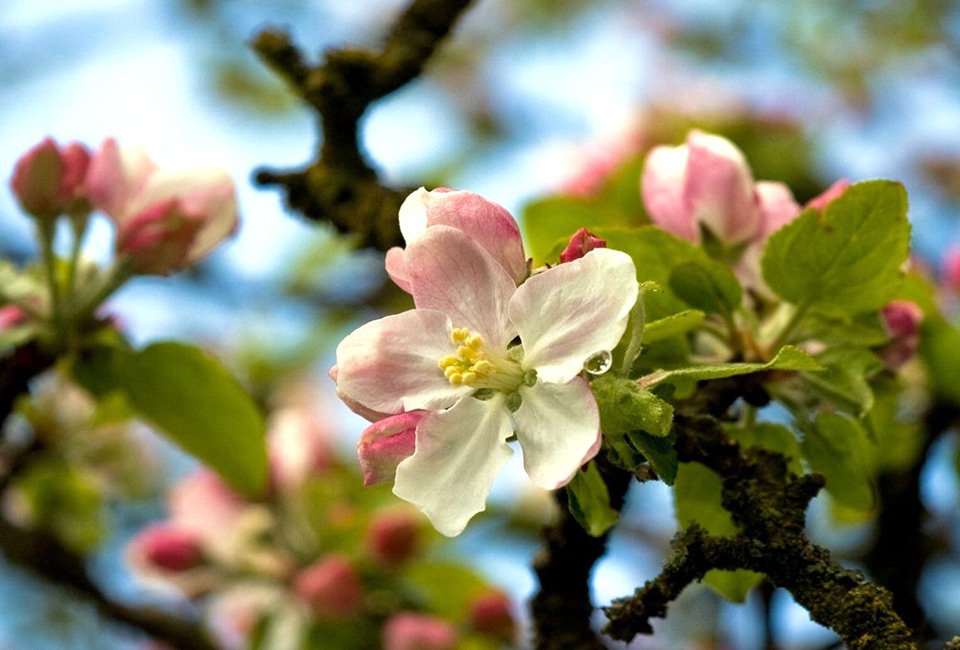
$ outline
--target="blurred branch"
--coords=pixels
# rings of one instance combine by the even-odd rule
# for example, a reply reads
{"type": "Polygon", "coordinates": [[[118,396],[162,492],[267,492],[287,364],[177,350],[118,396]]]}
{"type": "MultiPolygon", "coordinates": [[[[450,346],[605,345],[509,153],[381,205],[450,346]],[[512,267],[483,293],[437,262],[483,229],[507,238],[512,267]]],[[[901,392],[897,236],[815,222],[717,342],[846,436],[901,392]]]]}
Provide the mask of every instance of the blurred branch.
{"type": "MultiPolygon", "coordinates": [[[[154,638],[168,643],[181,650],[216,650],[216,646],[209,642],[202,628],[193,623],[153,608],[127,605],[116,602],[107,597],[87,575],[84,558],[64,546],[55,536],[42,531],[21,529],[0,516],[0,550],[7,561],[27,569],[41,578],[68,589],[78,597],[91,602],[102,616],[139,629],[154,638]]],[[[31,343],[17,349],[0,361],[0,426],[13,411],[17,399],[28,391],[30,382],[53,365],[55,359],[43,352],[37,344],[31,343]]],[[[27,446],[18,456],[11,458],[0,479],[0,487],[4,487],[35,449],[27,446]]]]}
{"type": "MultiPolygon", "coordinates": [[[[535,627],[535,647],[539,650],[566,650],[575,648],[581,650],[602,649],[606,647],[591,628],[590,623],[594,609],[590,597],[589,578],[595,563],[606,551],[607,534],[598,538],[590,536],[568,511],[566,490],[558,490],[554,494],[560,508],[560,521],[545,529],[543,534],[546,544],[534,560],[534,568],[541,586],[530,604],[535,627]]],[[[603,464],[597,464],[609,489],[611,507],[619,511],[632,478],[631,473],[603,464]]]]}
{"type": "Polygon", "coordinates": [[[199,625],[154,608],[143,606],[131,606],[116,602],[107,597],[87,575],[83,558],[65,547],[56,537],[41,531],[21,529],[0,517],[0,547],[6,560],[23,567],[40,577],[71,591],[75,596],[93,604],[101,616],[141,630],[154,639],[165,642],[180,650],[216,650],[216,646],[208,640],[204,631],[199,625]]]}
{"type": "Polygon", "coordinates": [[[892,596],[886,589],[867,582],[861,573],[843,569],[831,559],[828,551],[810,542],[804,532],[806,506],[824,485],[823,477],[815,473],[798,477],[788,472],[784,456],[754,448],[744,450],[726,435],[713,417],[677,415],[675,429],[678,435],[677,450],[680,461],[702,463],[724,478],[722,502],[741,532],[734,538],[714,538],[695,525],[679,533],[673,540],[673,557],[657,578],[649,581],[632,596],[616,600],[606,610],[609,620],[605,631],[617,639],[628,641],[638,634],[652,632],[650,617],[664,617],[668,603],[676,598],[689,583],[700,580],[711,569],[731,570],[746,569],[764,573],[774,585],[787,589],[815,621],[837,632],[851,649],[903,649],[919,647],[910,630],[892,609],[892,596]]]}
{"type": "Polygon", "coordinates": [[[471,0],[413,0],[392,26],[379,51],[348,48],[329,50],[320,65],[310,66],[287,33],[277,30],[264,30],[253,39],[252,48],[318,114],[322,136],[322,143],[316,159],[306,168],[291,171],[257,170],[256,180],[259,184],[280,186],[286,193],[289,206],[311,220],[331,222],[340,232],[357,234],[361,246],[372,246],[384,251],[402,242],[397,217],[399,206],[412,188],[393,189],[383,185],[368,161],[359,143],[359,125],[369,106],[417,77],[439,44],[450,31],[471,0]]]}

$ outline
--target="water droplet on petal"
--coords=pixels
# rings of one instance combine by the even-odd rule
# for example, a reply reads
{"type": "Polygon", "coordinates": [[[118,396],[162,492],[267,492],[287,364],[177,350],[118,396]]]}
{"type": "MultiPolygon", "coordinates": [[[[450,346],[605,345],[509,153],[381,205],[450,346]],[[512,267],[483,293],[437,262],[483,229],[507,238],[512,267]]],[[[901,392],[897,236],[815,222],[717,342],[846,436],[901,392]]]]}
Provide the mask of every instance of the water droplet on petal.
{"type": "Polygon", "coordinates": [[[605,373],[612,367],[612,356],[611,351],[603,350],[594,354],[584,362],[584,370],[593,375],[600,375],[605,373]]]}

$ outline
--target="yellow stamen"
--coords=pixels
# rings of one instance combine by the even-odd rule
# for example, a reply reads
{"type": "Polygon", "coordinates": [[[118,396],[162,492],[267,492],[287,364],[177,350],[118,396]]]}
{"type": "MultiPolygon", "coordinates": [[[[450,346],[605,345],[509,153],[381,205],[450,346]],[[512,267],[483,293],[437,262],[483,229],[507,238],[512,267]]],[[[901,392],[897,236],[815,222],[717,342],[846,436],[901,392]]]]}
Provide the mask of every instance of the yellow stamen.
{"type": "Polygon", "coordinates": [[[507,392],[515,391],[523,381],[524,373],[517,359],[503,352],[488,349],[482,336],[472,332],[466,328],[456,328],[451,331],[450,339],[456,350],[456,354],[443,356],[438,362],[438,367],[452,385],[466,385],[476,388],[490,388],[507,392]]]}

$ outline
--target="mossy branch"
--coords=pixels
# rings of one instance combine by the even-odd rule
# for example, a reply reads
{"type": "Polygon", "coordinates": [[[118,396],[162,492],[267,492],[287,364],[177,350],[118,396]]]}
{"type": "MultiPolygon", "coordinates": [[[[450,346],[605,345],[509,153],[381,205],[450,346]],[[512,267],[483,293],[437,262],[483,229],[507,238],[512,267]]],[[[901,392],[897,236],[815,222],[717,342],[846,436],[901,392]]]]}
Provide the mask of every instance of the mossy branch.
{"type": "Polygon", "coordinates": [[[401,243],[397,214],[400,204],[413,188],[391,188],[382,184],[359,143],[359,129],[362,118],[371,104],[416,78],[443,39],[472,0],[414,0],[396,20],[378,51],[353,48],[327,50],[322,64],[311,66],[285,32],[266,29],[253,40],[252,49],[317,113],[322,136],[316,159],[305,168],[287,171],[261,169],[255,174],[258,184],[280,186],[286,193],[289,206],[311,220],[329,222],[342,232],[356,234],[361,245],[385,250],[401,243]]]}

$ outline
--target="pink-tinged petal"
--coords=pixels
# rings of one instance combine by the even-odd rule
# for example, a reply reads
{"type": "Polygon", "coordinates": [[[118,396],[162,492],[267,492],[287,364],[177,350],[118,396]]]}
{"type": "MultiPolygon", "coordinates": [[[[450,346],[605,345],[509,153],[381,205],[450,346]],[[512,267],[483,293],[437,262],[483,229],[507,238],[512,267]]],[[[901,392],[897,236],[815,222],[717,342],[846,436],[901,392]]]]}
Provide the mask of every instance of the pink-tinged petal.
{"type": "Polygon", "coordinates": [[[392,481],[395,477],[397,466],[404,460],[413,454],[415,450],[416,428],[428,411],[410,411],[387,417],[368,426],[361,435],[357,449],[364,485],[370,485],[392,481]]]}
{"type": "Polygon", "coordinates": [[[172,525],[195,534],[204,542],[217,540],[233,528],[248,506],[241,496],[232,490],[220,477],[210,470],[202,469],[186,477],[173,487],[168,496],[168,509],[172,525]]]}
{"type": "Polygon", "coordinates": [[[520,232],[515,219],[505,208],[477,194],[465,191],[441,189],[428,192],[422,187],[408,196],[401,206],[399,213],[401,231],[408,246],[416,241],[430,227],[441,225],[455,228],[462,231],[489,253],[507,272],[516,282],[520,282],[527,276],[527,265],[520,232]]]}
{"type": "Polygon", "coordinates": [[[406,267],[405,254],[404,248],[394,247],[387,251],[385,258],[385,268],[388,275],[391,279],[399,288],[408,293],[412,291],[406,267]]]}
{"type": "Polygon", "coordinates": [[[129,204],[144,188],[149,178],[156,170],[156,166],[142,150],[134,148],[120,149],[115,139],[109,137],[94,154],[88,166],[85,182],[88,196],[93,206],[103,211],[119,224],[131,213],[129,204]]]}
{"type": "Polygon", "coordinates": [[[451,325],[448,316],[438,311],[418,309],[387,317],[365,324],[346,337],[337,347],[337,393],[372,411],[382,413],[395,413],[420,409],[433,410],[451,407],[460,397],[473,392],[469,387],[451,385],[438,366],[439,359],[456,351],[450,340],[451,325]]]}
{"type": "Polygon", "coordinates": [[[609,249],[595,249],[582,258],[550,269],[527,280],[517,291],[509,306],[510,317],[516,326],[524,349],[523,368],[536,370],[542,381],[564,384],[580,372],[585,361],[595,353],[614,350],[625,330],[630,311],[637,299],[638,289],[635,267],[631,258],[623,252],[609,249]]]}
{"type": "Polygon", "coordinates": [[[848,180],[841,178],[835,182],[823,192],[806,203],[804,207],[821,210],[830,202],[844,193],[847,188],[851,185],[848,180]]]}
{"type": "Polygon", "coordinates": [[[756,238],[762,241],[768,238],[771,234],[797,217],[801,210],[788,186],[780,182],[761,181],[756,183],[755,188],[756,195],[759,202],[761,213],[761,226],[756,238]]]}
{"type": "Polygon", "coordinates": [[[502,394],[485,401],[469,398],[464,399],[448,411],[429,413],[419,424],[416,434],[416,452],[398,466],[393,493],[410,502],[424,513],[439,532],[450,537],[460,534],[473,516],[485,509],[486,499],[494,479],[513,453],[506,441],[512,432],[509,414],[504,407],[502,394]]]}
{"type": "Polygon", "coordinates": [[[514,337],[516,333],[507,316],[507,305],[516,288],[513,280],[499,264],[464,232],[447,226],[434,226],[427,229],[421,237],[407,248],[406,255],[407,268],[411,282],[414,301],[418,308],[440,311],[449,317],[454,327],[465,327],[482,335],[487,343],[502,350],[514,337]]]}
{"type": "Polygon", "coordinates": [[[694,130],[688,135],[687,144],[689,151],[683,194],[684,206],[695,222],[708,228],[717,238],[726,243],[737,243],[753,238],[760,228],[760,209],[755,195],[752,173],[741,151],[728,140],[722,137],[694,130]]]}
{"type": "Polygon", "coordinates": [[[188,265],[188,252],[204,225],[201,219],[188,214],[177,199],[171,198],[162,202],[156,203],[119,225],[115,243],[118,254],[128,257],[135,273],[149,275],[167,275],[188,265]]]}
{"type": "Polygon", "coordinates": [[[657,226],[688,241],[698,242],[700,234],[693,216],[684,204],[683,191],[689,151],[686,146],[669,147],[659,146],[651,150],[644,164],[641,180],[641,188],[644,204],[651,219],[657,226]]]}
{"type": "Polygon", "coordinates": [[[271,415],[268,433],[268,447],[270,466],[270,476],[273,487],[283,490],[292,489],[300,485],[311,476],[323,473],[334,464],[334,456],[330,435],[325,426],[305,408],[285,408],[276,411],[271,415]]]}
{"type": "Polygon", "coordinates": [[[571,238],[567,246],[560,254],[560,263],[566,263],[581,258],[588,252],[597,248],[606,248],[606,241],[598,237],[585,228],[579,228],[571,238]]]}
{"type": "Polygon", "coordinates": [[[533,387],[520,387],[521,405],[514,415],[518,437],[523,453],[525,470],[535,485],[551,490],[566,484],[583,464],[595,456],[600,447],[601,438],[599,412],[595,399],[587,381],[577,376],[572,381],[562,384],[538,382],[533,387]]]}

